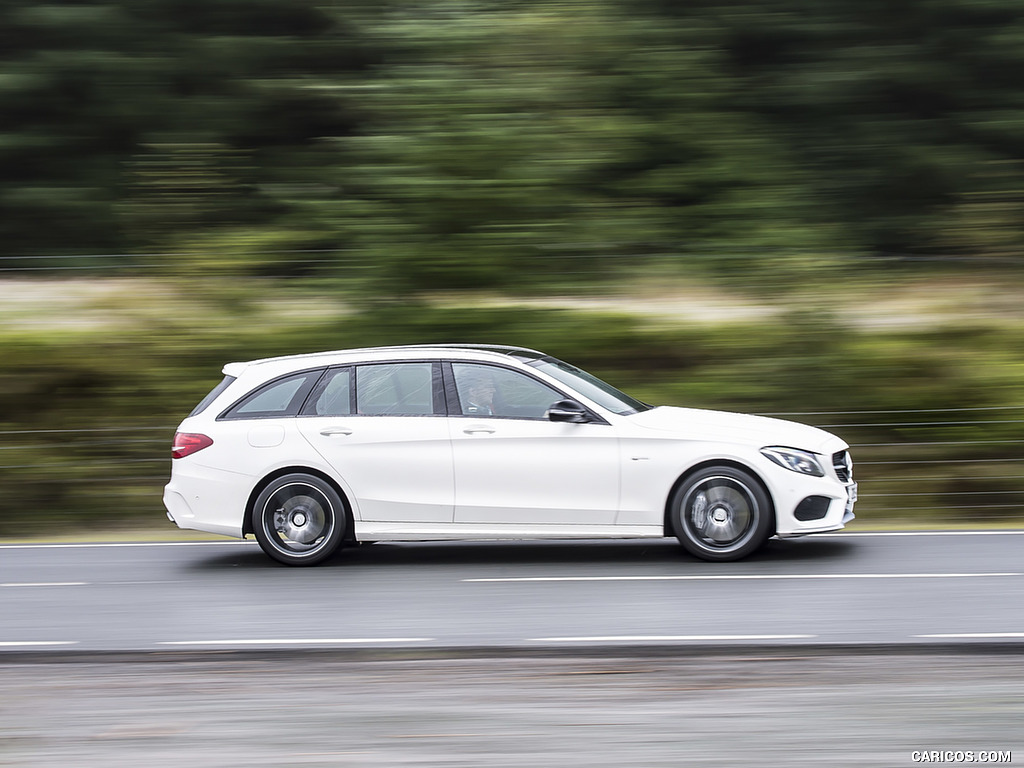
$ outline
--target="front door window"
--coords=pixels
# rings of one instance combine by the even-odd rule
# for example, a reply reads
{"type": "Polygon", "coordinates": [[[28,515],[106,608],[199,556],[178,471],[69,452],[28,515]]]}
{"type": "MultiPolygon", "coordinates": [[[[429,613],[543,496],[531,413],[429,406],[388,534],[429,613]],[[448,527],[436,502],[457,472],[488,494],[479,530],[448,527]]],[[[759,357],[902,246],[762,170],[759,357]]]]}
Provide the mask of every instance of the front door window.
{"type": "Polygon", "coordinates": [[[490,416],[519,419],[546,419],[546,412],[552,404],[563,397],[560,393],[531,377],[515,371],[494,366],[463,363],[451,363],[462,416],[490,416]]]}

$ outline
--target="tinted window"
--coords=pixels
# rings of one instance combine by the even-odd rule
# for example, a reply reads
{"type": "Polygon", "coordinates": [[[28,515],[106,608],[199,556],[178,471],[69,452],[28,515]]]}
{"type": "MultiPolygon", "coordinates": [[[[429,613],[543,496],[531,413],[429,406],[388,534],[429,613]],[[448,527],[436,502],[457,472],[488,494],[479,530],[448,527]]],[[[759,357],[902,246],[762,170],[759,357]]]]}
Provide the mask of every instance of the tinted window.
{"type": "Polygon", "coordinates": [[[452,362],[452,368],[462,414],[472,416],[491,416],[526,419],[544,419],[547,410],[555,402],[562,399],[563,395],[544,384],[522,373],[494,366],[452,362]]]}
{"type": "Polygon", "coordinates": [[[348,368],[330,370],[318,383],[302,411],[303,415],[331,416],[350,415],[352,411],[352,370],[348,368]]]}
{"type": "Polygon", "coordinates": [[[295,415],[313,386],[322,374],[322,369],[288,376],[266,384],[248,395],[221,416],[228,419],[279,417],[295,415]]]}
{"type": "Polygon", "coordinates": [[[359,366],[356,370],[356,396],[358,413],[368,415],[430,415],[435,413],[434,363],[426,362],[415,362],[359,366]]]}

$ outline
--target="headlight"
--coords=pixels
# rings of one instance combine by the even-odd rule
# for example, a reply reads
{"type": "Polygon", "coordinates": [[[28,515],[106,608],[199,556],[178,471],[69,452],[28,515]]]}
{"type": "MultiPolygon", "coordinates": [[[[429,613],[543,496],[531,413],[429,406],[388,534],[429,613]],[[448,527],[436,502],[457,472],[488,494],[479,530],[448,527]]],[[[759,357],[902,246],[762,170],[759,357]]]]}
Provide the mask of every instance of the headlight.
{"type": "Polygon", "coordinates": [[[783,447],[767,447],[760,450],[762,454],[778,465],[790,470],[803,474],[818,477],[823,477],[825,473],[814,453],[783,447]]]}

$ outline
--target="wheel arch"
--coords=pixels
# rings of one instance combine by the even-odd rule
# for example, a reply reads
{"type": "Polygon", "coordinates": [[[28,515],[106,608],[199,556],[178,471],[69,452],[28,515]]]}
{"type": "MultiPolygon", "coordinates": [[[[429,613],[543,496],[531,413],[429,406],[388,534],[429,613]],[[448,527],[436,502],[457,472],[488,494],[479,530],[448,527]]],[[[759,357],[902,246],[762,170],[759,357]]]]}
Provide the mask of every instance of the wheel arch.
{"type": "Polygon", "coordinates": [[[692,477],[703,470],[715,467],[728,467],[748,473],[760,486],[769,502],[768,512],[770,516],[769,528],[774,536],[777,529],[777,522],[774,498],[767,484],[758,472],[748,464],[732,459],[719,458],[705,460],[690,467],[680,475],[670,489],[664,501],[663,524],[663,529],[665,537],[672,537],[676,535],[671,518],[671,503],[676,491],[692,477]]]}
{"type": "Polygon", "coordinates": [[[254,534],[252,517],[256,500],[262,492],[270,483],[279,478],[287,475],[296,473],[307,474],[322,480],[332,487],[342,501],[346,518],[346,529],[344,541],[355,541],[354,518],[351,503],[346,494],[337,481],[325,472],[305,466],[291,466],[278,469],[266,475],[255,485],[246,502],[243,520],[242,536],[254,534]]]}

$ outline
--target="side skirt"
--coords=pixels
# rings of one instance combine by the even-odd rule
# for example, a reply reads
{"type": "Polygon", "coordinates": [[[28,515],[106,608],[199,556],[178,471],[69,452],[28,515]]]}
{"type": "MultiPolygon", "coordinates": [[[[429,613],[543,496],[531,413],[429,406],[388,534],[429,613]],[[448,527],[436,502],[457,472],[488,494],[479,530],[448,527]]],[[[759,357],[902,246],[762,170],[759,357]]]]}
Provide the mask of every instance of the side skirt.
{"type": "Polygon", "coordinates": [[[536,525],[527,526],[509,525],[488,525],[445,523],[436,524],[414,523],[385,523],[357,521],[355,525],[356,540],[383,541],[416,541],[482,539],[524,539],[665,538],[663,526],[632,526],[536,525]]]}

